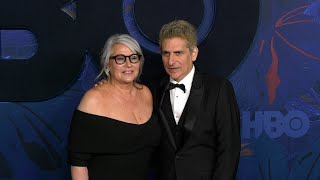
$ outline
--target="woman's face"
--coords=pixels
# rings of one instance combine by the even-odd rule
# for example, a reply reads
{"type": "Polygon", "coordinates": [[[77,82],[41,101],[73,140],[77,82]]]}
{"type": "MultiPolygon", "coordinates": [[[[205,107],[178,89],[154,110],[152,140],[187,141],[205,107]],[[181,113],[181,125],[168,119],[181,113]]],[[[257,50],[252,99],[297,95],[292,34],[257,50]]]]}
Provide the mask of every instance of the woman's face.
{"type": "MultiPolygon", "coordinates": [[[[129,57],[125,57],[125,62],[122,64],[117,64],[115,58],[111,58],[120,55],[129,56],[137,53],[132,51],[126,46],[122,44],[115,44],[112,49],[112,52],[110,57],[109,66],[110,74],[112,82],[113,81],[124,84],[127,83],[132,83],[137,77],[139,73],[139,69],[141,64],[141,60],[135,63],[131,63],[129,59],[129,57]]],[[[132,59],[137,58],[136,56],[133,56],[132,59]]]]}

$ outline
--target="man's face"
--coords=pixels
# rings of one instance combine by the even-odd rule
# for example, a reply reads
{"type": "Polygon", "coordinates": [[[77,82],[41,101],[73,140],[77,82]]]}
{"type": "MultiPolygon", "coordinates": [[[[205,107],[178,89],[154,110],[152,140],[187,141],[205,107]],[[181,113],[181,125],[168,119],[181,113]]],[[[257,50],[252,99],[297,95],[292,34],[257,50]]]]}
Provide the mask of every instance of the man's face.
{"type": "Polygon", "coordinates": [[[164,67],[168,75],[174,80],[178,82],[179,82],[185,77],[186,77],[191,70],[193,65],[193,61],[195,61],[197,57],[198,52],[198,48],[194,47],[192,51],[190,53],[190,49],[187,46],[187,42],[185,39],[178,37],[173,37],[175,38],[170,38],[163,40],[161,47],[162,59],[164,67]]]}

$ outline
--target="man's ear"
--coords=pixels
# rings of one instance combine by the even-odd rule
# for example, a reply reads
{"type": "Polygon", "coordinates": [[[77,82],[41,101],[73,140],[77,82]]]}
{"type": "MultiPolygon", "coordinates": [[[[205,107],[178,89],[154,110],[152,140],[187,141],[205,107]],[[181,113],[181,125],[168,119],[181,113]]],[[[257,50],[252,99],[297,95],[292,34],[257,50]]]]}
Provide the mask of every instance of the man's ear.
{"type": "Polygon", "coordinates": [[[198,54],[199,50],[197,46],[195,46],[192,51],[192,61],[196,61],[198,54]]]}

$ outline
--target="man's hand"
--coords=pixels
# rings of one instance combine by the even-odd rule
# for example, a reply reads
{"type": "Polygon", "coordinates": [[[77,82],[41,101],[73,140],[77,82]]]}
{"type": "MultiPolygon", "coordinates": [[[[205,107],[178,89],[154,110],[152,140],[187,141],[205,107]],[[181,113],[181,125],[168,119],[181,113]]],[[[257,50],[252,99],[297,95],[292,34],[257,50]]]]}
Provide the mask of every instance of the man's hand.
{"type": "Polygon", "coordinates": [[[97,83],[93,86],[97,86],[102,85],[107,83],[107,81],[108,80],[105,79],[101,80],[97,83]]]}

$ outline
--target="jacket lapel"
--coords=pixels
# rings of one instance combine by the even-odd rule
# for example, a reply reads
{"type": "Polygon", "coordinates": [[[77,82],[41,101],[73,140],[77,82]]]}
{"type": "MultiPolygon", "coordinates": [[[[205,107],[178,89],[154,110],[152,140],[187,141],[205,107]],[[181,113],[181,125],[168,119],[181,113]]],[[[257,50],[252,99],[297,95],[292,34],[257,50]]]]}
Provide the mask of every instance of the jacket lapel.
{"type": "Polygon", "coordinates": [[[176,144],[174,140],[174,138],[169,126],[168,121],[162,109],[162,105],[164,100],[165,94],[168,88],[169,84],[169,80],[167,79],[162,81],[161,80],[160,88],[161,96],[159,106],[159,110],[160,118],[162,121],[165,129],[167,133],[168,138],[170,142],[176,151],[177,147],[176,144]]]}
{"type": "Polygon", "coordinates": [[[186,143],[194,126],[194,124],[196,120],[197,115],[200,109],[201,101],[203,97],[204,85],[204,79],[202,75],[196,72],[195,72],[189,97],[186,105],[183,111],[185,119],[184,124],[185,132],[186,134],[184,142],[186,143]]]}
{"type": "MultiPolygon", "coordinates": [[[[186,143],[189,136],[192,131],[198,113],[200,109],[201,102],[203,95],[204,87],[204,83],[205,79],[204,78],[200,73],[196,71],[194,75],[190,94],[186,105],[183,111],[184,116],[185,118],[184,127],[187,134],[190,134],[186,136],[184,142],[186,143]]],[[[169,80],[167,77],[166,79],[161,81],[160,86],[161,97],[160,99],[159,106],[159,110],[160,118],[162,121],[170,142],[176,151],[177,147],[174,138],[169,126],[168,121],[161,107],[163,103],[166,91],[167,91],[169,84],[169,80]]]]}

